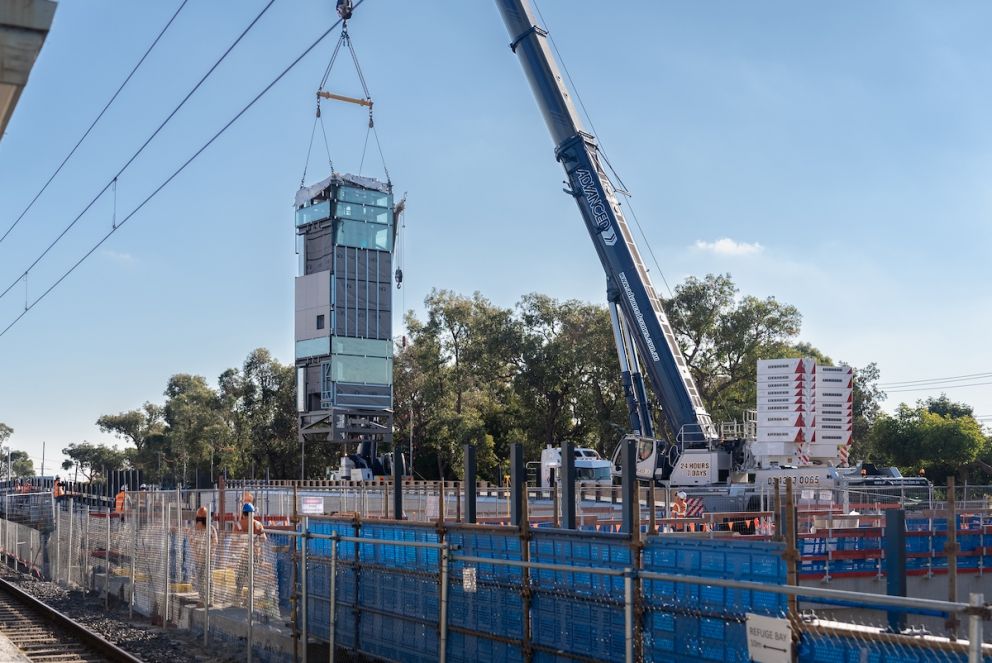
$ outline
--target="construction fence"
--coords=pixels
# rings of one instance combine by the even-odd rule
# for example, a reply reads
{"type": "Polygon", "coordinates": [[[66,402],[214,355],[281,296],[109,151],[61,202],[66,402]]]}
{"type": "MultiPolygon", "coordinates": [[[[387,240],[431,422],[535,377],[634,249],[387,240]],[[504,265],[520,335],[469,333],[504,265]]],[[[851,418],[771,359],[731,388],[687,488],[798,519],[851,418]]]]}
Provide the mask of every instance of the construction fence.
{"type": "Polygon", "coordinates": [[[623,533],[561,529],[526,519],[521,527],[450,522],[441,513],[433,523],[401,521],[352,514],[303,515],[302,493],[289,506],[273,492],[268,508],[289,513],[266,514],[263,494],[239,490],[135,492],[124,500],[120,511],[43,493],[4,495],[0,533],[5,561],[38,576],[97,593],[158,624],[175,625],[208,638],[231,637],[216,625],[223,617],[245,624],[244,638],[252,645],[275,634],[296,645],[286,657],[306,661],[322,645],[395,661],[749,661],[762,649],[792,651],[799,661],[981,661],[992,653],[983,643],[988,610],[979,595],[962,602],[925,600],[797,586],[799,541],[772,541],[725,532],[623,533]],[[240,512],[244,501],[252,501],[258,510],[246,517],[240,512]],[[933,629],[933,621],[955,623],[955,630],[933,629]]]}

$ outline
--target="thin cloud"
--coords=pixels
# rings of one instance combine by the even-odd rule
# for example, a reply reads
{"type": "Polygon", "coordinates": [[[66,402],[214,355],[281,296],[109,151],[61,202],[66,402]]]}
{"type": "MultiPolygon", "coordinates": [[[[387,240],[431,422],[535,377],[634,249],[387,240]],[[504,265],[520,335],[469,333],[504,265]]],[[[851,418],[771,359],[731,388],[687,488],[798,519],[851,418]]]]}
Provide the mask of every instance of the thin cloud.
{"type": "Polygon", "coordinates": [[[697,250],[705,251],[719,255],[730,256],[735,256],[754,255],[762,252],[765,248],[759,243],[739,242],[729,238],[722,238],[712,242],[697,240],[694,245],[697,250]]]}
{"type": "Polygon", "coordinates": [[[124,266],[133,266],[138,262],[136,258],[130,254],[125,252],[119,252],[108,249],[103,249],[102,255],[112,261],[124,266]]]}

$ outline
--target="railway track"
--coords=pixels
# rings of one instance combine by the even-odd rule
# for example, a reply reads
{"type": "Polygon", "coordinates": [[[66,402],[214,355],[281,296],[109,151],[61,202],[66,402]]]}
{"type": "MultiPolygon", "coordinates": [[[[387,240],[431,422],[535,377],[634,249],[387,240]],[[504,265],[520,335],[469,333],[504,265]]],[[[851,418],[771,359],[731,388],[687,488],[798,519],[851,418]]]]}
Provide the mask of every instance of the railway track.
{"type": "Polygon", "coordinates": [[[0,632],[22,651],[27,660],[40,663],[142,663],[137,658],[53,608],[33,597],[5,579],[0,578],[0,632]]]}

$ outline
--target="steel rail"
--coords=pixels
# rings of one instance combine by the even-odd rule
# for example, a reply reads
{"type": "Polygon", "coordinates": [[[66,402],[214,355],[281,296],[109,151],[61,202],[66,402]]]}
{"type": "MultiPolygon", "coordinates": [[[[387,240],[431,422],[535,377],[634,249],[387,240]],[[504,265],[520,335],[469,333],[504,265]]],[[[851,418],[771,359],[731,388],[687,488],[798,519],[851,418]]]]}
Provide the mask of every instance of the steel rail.
{"type": "Polygon", "coordinates": [[[73,619],[26,592],[4,578],[0,578],[0,592],[12,598],[29,610],[41,615],[51,625],[90,648],[96,653],[115,663],[143,663],[140,659],[117,646],[73,619]]]}

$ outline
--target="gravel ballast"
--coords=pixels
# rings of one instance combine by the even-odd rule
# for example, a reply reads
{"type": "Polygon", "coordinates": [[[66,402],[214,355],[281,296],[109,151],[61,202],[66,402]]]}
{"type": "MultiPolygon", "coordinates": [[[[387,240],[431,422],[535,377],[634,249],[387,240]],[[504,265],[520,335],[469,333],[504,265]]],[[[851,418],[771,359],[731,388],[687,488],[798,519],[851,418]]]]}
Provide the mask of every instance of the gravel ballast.
{"type": "Polygon", "coordinates": [[[129,620],[127,606],[115,606],[113,600],[108,611],[103,597],[87,594],[80,590],[68,590],[53,583],[39,580],[30,576],[8,574],[5,579],[17,585],[23,590],[61,612],[147,663],[174,663],[178,661],[188,661],[194,663],[237,663],[245,660],[244,648],[225,641],[204,646],[201,634],[179,629],[165,629],[149,624],[136,614],[134,621],[129,620]]]}

